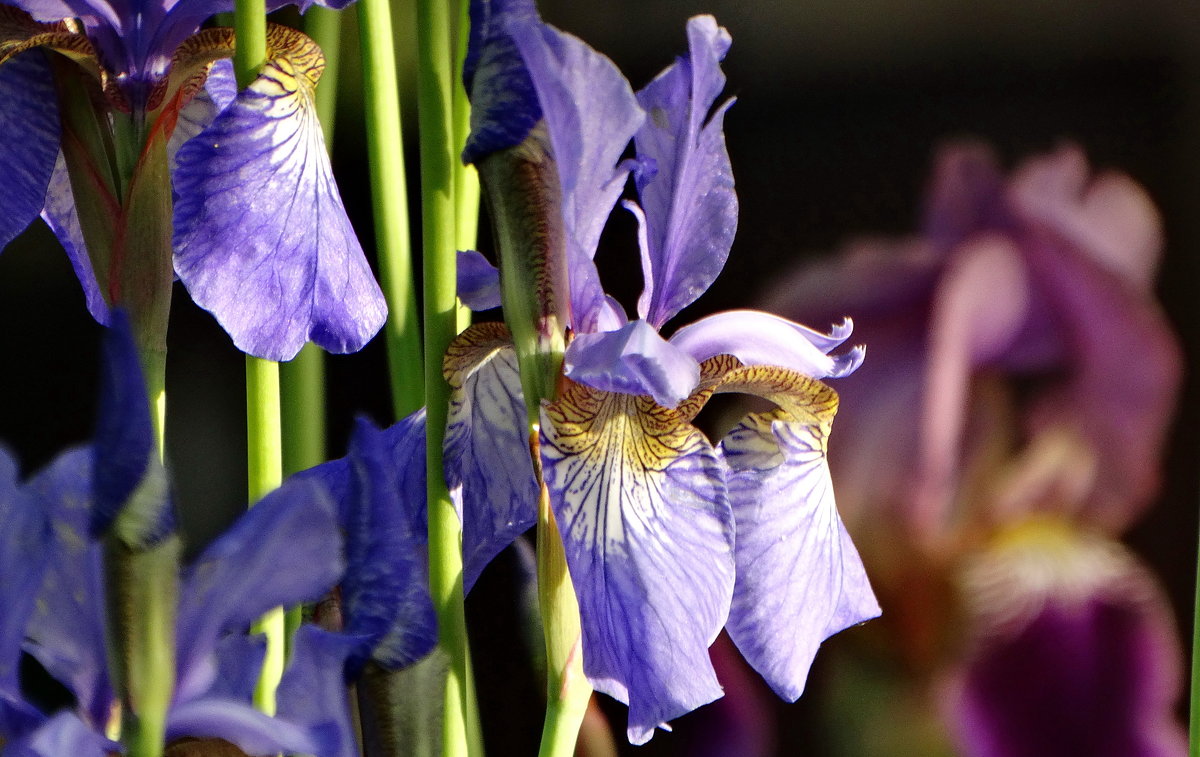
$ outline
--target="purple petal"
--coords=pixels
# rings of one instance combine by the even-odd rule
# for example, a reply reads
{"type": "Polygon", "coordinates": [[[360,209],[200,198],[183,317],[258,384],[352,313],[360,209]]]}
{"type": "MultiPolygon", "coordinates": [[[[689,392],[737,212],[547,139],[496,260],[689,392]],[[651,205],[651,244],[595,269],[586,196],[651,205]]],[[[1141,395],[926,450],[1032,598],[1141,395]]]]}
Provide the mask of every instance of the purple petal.
{"type": "Polygon", "coordinates": [[[64,453],[31,480],[28,486],[42,502],[52,522],[54,537],[48,548],[49,569],[28,627],[29,651],[53,677],[68,687],[76,697],[78,707],[95,724],[106,723],[113,694],[107,674],[105,635],[103,575],[100,544],[90,538],[93,457],[91,449],[81,448],[64,453]]]}
{"type": "Polygon", "coordinates": [[[63,711],[53,716],[34,732],[12,743],[5,745],[4,757],[63,757],[67,755],[74,757],[107,757],[111,754],[120,752],[120,746],[110,741],[84,723],[73,712],[63,711]]]}
{"type": "Polygon", "coordinates": [[[509,24],[509,31],[524,60],[538,96],[550,137],[563,195],[563,214],[567,231],[574,330],[579,333],[593,332],[605,299],[593,259],[602,229],[624,186],[630,167],[619,163],[623,152],[645,117],[628,84],[612,62],[576,38],[543,24],[509,24]]]}
{"type": "Polygon", "coordinates": [[[499,271],[480,252],[470,250],[457,252],[457,289],[460,300],[473,311],[482,311],[501,306],[501,297],[499,283],[499,271]]]}
{"type": "Polygon", "coordinates": [[[48,61],[42,52],[34,50],[18,56],[0,65],[0,99],[5,105],[0,111],[0,154],[3,158],[4,192],[0,194],[0,251],[41,213],[57,155],[60,137],[59,119],[56,107],[57,97],[48,61]]]}
{"type": "Polygon", "coordinates": [[[73,269],[83,289],[87,309],[94,319],[102,325],[110,325],[110,309],[94,271],[83,235],[64,158],[59,152],[46,193],[42,217],[64,247],[73,269]]]}
{"type": "MultiPolygon", "coordinates": [[[[402,481],[406,472],[394,464],[384,434],[361,418],[356,425],[348,458],[352,472],[350,506],[342,525],[346,532],[347,569],[341,584],[346,634],[356,639],[357,645],[348,662],[351,676],[370,658],[390,670],[404,667],[427,654],[437,642],[436,618],[429,588],[425,525],[415,526],[425,516],[425,492],[406,497],[402,481]]],[[[409,434],[409,444],[424,447],[423,425],[412,422],[407,424],[418,432],[409,434]]]]}
{"type": "Polygon", "coordinates": [[[926,193],[923,230],[939,254],[944,254],[976,232],[1012,229],[1011,214],[1005,205],[1004,182],[995,154],[986,144],[970,141],[951,143],[939,149],[934,161],[933,175],[926,193]]]}
{"type": "Polygon", "coordinates": [[[250,755],[270,755],[282,752],[312,754],[326,754],[320,751],[321,743],[310,730],[299,725],[266,715],[247,704],[231,699],[204,698],[173,706],[168,714],[166,734],[168,740],[187,737],[200,738],[219,738],[229,741],[250,755]]]}
{"type": "Polygon", "coordinates": [[[632,743],[645,743],[656,727],[722,695],[706,650],[725,622],[733,587],[733,522],[725,489],[723,464],[705,438],[676,412],[656,406],[646,398],[600,392],[572,382],[559,401],[543,409],[542,446],[546,481],[581,609],[584,670],[596,689],[629,704],[628,738],[632,743]]]}
{"type": "Polygon", "coordinates": [[[1032,523],[969,567],[964,584],[972,610],[973,650],[948,687],[945,708],[964,753],[973,757],[1037,757],[1043,755],[1087,754],[1105,757],[1170,757],[1186,755],[1186,739],[1175,713],[1182,682],[1182,655],[1169,605],[1149,573],[1118,545],[1068,531],[1066,524],[1032,523]]]}
{"type": "Polygon", "coordinates": [[[4,449],[0,447],[0,532],[4,540],[0,552],[0,606],[5,609],[0,615],[0,698],[10,696],[20,701],[18,666],[27,625],[48,567],[51,535],[47,514],[36,497],[25,491],[19,482],[17,466],[4,449]]]}
{"type": "Polygon", "coordinates": [[[826,354],[846,340],[852,332],[852,324],[849,319],[833,327],[830,334],[826,335],[774,315],[757,311],[739,310],[720,313],[704,318],[677,331],[669,340],[671,344],[686,352],[699,362],[721,354],[733,355],[746,365],[765,365],[786,368],[813,378],[841,378],[855,371],[865,358],[865,348],[860,346],[840,355],[832,356],[826,354]]]}
{"type": "Polygon", "coordinates": [[[331,352],[352,352],[361,348],[383,325],[387,308],[340,200],[312,100],[315,57],[310,41],[297,35],[291,43],[209,128],[179,149],[175,174],[175,268],[197,304],[213,312],[242,351],[272,360],[290,360],[309,339],[331,352]]]}
{"type": "Polygon", "coordinates": [[[566,349],[563,372],[571,379],[603,391],[650,396],[661,406],[673,408],[692,394],[700,379],[699,363],[684,351],[663,339],[648,321],[636,320],[615,331],[578,335],[566,349]]]}
{"type": "Polygon", "coordinates": [[[498,324],[479,324],[468,329],[451,344],[445,363],[445,375],[451,387],[451,401],[444,446],[445,479],[452,490],[461,490],[462,504],[464,567],[464,588],[469,591],[486,565],[513,540],[535,524],[538,492],[529,450],[527,412],[521,388],[515,355],[506,329],[498,324]]]}
{"type": "Polygon", "coordinates": [[[470,34],[467,54],[463,68],[464,85],[471,101],[471,130],[462,157],[464,163],[475,163],[490,153],[516,145],[522,142],[542,116],[542,110],[525,64],[512,38],[510,29],[522,24],[535,24],[541,22],[532,0],[473,0],[470,4],[470,34]]]}
{"type": "Polygon", "coordinates": [[[646,291],[639,303],[639,314],[658,328],[708,289],[726,262],[737,226],[738,204],[722,129],[724,115],[732,100],[708,116],[726,81],[719,65],[730,45],[729,33],[710,16],[698,16],[688,21],[689,56],[680,59],[637,94],[639,103],[649,116],[635,137],[639,159],[652,158],[658,166],[656,176],[637,175],[637,187],[645,213],[649,266],[645,269],[646,291]]]}
{"type": "Polygon", "coordinates": [[[219,635],[225,631],[243,628],[269,609],[317,599],[340,579],[344,568],[341,558],[342,542],[330,497],[314,482],[293,479],[250,508],[236,523],[206,549],[185,573],[177,619],[177,657],[181,676],[213,652],[219,635]]]}
{"type": "Polygon", "coordinates": [[[351,723],[343,669],[349,649],[346,636],[325,632],[310,624],[304,624],[296,631],[291,649],[291,659],[277,690],[278,717],[306,728],[322,745],[316,753],[322,757],[353,757],[358,754],[351,723]]]}
{"type": "MultiPolygon", "coordinates": [[[[838,514],[825,453],[827,439],[837,399],[832,391],[816,382],[795,380],[793,400],[807,415],[778,411],[747,416],[719,445],[731,472],[728,483],[736,526],[737,581],[728,625],[729,634],[747,659],[779,695],[794,702],[803,692],[808,672],[821,642],[843,629],[879,615],[880,611],[861,561],[838,514]]],[[[759,371],[761,380],[774,375],[776,387],[788,378],[780,371],[759,371]]]]}
{"type": "Polygon", "coordinates": [[[175,155],[182,146],[211,126],[221,112],[231,105],[237,97],[237,86],[231,60],[223,57],[213,63],[205,79],[204,85],[187,103],[179,112],[175,128],[168,141],[168,154],[170,158],[172,172],[176,169],[175,155]]]}

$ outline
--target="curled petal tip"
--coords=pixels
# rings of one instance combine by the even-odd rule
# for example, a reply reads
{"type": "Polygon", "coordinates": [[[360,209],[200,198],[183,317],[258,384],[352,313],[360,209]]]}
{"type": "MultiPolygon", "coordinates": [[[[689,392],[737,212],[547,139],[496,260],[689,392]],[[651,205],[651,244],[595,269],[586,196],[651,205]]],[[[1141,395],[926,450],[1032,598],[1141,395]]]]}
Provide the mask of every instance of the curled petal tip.
{"type": "Polygon", "coordinates": [[[861,365],[865,359],[866,351],[866,345],[856,345],[849,352],[833,357],[833,367],[828,377],[831,378],[843,378],[855,372],[861,365]]]}

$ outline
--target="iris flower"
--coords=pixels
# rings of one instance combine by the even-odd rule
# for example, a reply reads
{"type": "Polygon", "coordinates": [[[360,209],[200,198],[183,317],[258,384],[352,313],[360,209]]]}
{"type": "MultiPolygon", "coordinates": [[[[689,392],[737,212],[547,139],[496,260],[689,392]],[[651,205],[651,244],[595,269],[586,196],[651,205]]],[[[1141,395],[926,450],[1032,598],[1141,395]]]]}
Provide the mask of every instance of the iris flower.
{"type": "MultiPolygon", "coordinates": [[[[644,743],[658,726],[722,695],[707,650],[723,626],[776,692],[789,699],[799,697],[818,644],[832,633],[879,614],[866,575],[836,509],[824,451],[838,397],[817,379],[847,375],[862,361],[862,348],[830,355],[851,333],[848,322],[825,335],[769,314],[739,310],[705,318],[663,339],[659,330],[710,286],[727,259],[736,226],[737,202],[721,126],[729,101],[713,107],[725,83],[719,66],[731,39],[709,16],[688,23],[689,53],[636,95],[610,61],[576,38],[542,23],[530,2],[474,2],[465,81],[472,96],[472,132],[463,157],[494,177],[487,161],[517,153],[542,172],[541,216],[529,221],[537,240],[561,240],[546,256],[566,255],[570,334],[561,394],[540,408],[542,465],[580,606],[584,671],[597,689],[629,704],[629,740],[644,743]],[[598,238],[632,168],[641,204],[625,203],[638,219],[645,288],[633,320],[602,290],[593,258],[598,238]],[[747,417],[715,446],[691,423],[711,394],[742,391],[771,399],[778,409],[747,417]],[[633,163],[620,161],[632,138],[638,155],[633,163]]],[[[481,324],[463,332],[444,361],[452,396],[445,455],[447,480],[462,498],[466,583],[469,587],[489,559],[535,522],[537,489],[528,452],[526,411],[513,346],[503,325],[481,324]]],[[[494,271],[490,296],[481,257],[469,255],[464,285],[479,306],[496,304],[494,271]]],[[[504,213],[503,201],[493,195],[492,213],[504,213]]]]}
{"type": "Polygon", "coordinates": [[[852,307],[872,347],[872,362],[840,386],[848,406],[831,449],[832,470],[843,482],[841,500],[894,625],[891,640],[898,652],[944,682],[943,714],[963,753],[980,757],[1076,753],[1156,757],[1186,752],[1173,707],[1182,683],[1179,644],[1166,599],[1150,571],[1118,540],[1158,493],[1161,458],[1182,371],[1178,344],[1151,291],[1162,243],[1161,219],[1146,192],[1128,176],[1091,170],[1082,151],[1070,145],[1026,161],[1007,175],[985,145],[957,142],[938,152],[921,234],[907,240],[856,242],[846,253],[787,278],[768,302],[795,317],[815,317],[852,307]],[[945,644],[947,627],[962,630],[960,644],[945,644]]]}
{"type": "MultiPolygon", "coordinates": [[[[434,643],[433,613],[418,539],[389,466],[382,464],[384,435],[360,423],[334,500],[318,479],[293,480],[258,502],[181,573],[175,622],[175,685],[167,717],[167,738],[225,739],[249,754],[303,753],[326,757],[347,757],[358,753],[350,726],[344,683],[369,658],[389,667],[401,667],[427,652],[434,643]],[[264,639],[245,632],[268,609],[317,599],[339,582],[344,592],[345,627],[337,634],[304,624],[295,635],[290,664],[277,693],[278,715],[269,718],[250,704],[265,649],[264,639]]],[[[174,538],[169,502],[153,495],[159,470],[136,350],[123,314],[117,310],[106,348],[106,382],[95,444],[63,454],[25,485],[17,483],[15,467],[7,455],[0,457],[0,523],[6,527],[0,554],[0,598],[7,606],[0,641],[0,731],[13,755],[100,757],[118,748],[103,736],[114,713],[114,689],[106,658],[106,612],[101,536],[135,508],[153,514],[145,537],[156,544],[174,538]],[[74,708],[46,714],[23,698],[16,669],[22,647],[74,695],[74,708]]]]}
{"type": "MultiPolygon", "coordinates": [[[[230,29],[196,30],[212,14],[232,10],[232,0],[17,0],[0,6],[0,163],[9,182],[0,204],[0,248],[41,213],[66,248],[94,318],[106,324],[111,306],[122,303],[137,321],[168,304],[172,267],[198,304],[214,313],[241,350],[275,360],[290,359],[308,339],[335,353],[357,350],[381,328],[387,309],[339,198],[313,106],[313,91],[325,63],[320,50],[303,34],[277,26],[268,30],[268,61],[259,77],[239,94],[227,60],[235,44],[230,29]],[[63,54],[46,56],[37,47],[63,54]]],[[[272,0],[269,10],[289,3],[272,0]]]]}

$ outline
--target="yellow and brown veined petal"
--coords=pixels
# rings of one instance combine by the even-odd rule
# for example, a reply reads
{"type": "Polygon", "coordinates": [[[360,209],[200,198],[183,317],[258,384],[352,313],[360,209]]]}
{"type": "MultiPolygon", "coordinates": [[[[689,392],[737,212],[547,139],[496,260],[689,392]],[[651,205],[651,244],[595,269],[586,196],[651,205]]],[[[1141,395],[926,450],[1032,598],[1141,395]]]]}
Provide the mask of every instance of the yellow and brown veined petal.
{"type": "Polygon", "coordinates": [[[809,669],[821,642],[836,632],[879,615],[880,611],[859,556],[837,511],[827,459],[827,443],[839,398],[827,385],[789,369],[767,366],[727,366],[734,359],[724,356],[704,364],[707,384],[716,393],[737,392],[760,396],[779,406],[773,411],[748,415],[720,442],[719,449],[728,468],[728,492],[736,526],[736,583],[728,625],[730,635],[748,661],[780,696],[793,701],[802,694],[809,669]]]}
{"type": "Polygon", "coordinates": [[[482,323],[471,326],[451,343],[443,363],[443,373],[452,390],[444,444],[444,466],[446,481],[452,492],[458,491],[463,525],[464,589],[469,591],[486,564],[536,522],[538,490],[530,454],[527,410],[518,373],[517,358],[508,329],[502,323],[482,323]]]}
{"type": "Polygon", "coordinates": [[[629,704],[628,738],[634,743],[644,743],[658,726],[722,695],[707,650],[726,620],[734,587],[733,522],[720,455],[680,410],[657,406],[649,397],[606,392],[568,380],[559,400],[542,408],[542,457],[545,477],[580,605],[583,639],[584,670],[596,688],[629,704]]]}

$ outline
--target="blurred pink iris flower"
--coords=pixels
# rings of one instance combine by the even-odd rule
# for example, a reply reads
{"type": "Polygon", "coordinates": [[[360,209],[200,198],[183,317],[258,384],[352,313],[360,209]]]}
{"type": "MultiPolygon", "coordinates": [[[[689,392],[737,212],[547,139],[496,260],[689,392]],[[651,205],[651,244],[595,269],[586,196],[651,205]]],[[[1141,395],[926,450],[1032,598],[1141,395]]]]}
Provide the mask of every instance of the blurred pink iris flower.
{"type": "Polygon", "coordinates": [[[838,385],[842,406],[829,447],[840,510],[873,578],[890,635],[885,643],[922,677],[961,753],[983,757],[1074,754],[1154,756],[1184,754],[1183,732],[1173,714],[1183,677],[1177,632],[1156,579],[1117,539],[1155,501],[1161,456],[1182,375],[1180,348],[1152,293],[1162,242],[1160,218],[1146,191],[1125,175],[1093,172],[1081,150],[1070,145],[1028,161],[1006,176],[991,150],[977,143],[956,143],[938,152],[921,234],[905,240],[861,240],[826,262],[804,268],[773,291],[764,307],[802,322],[817,322],[848,312],[872,359],[838,385]]]}

